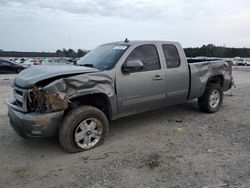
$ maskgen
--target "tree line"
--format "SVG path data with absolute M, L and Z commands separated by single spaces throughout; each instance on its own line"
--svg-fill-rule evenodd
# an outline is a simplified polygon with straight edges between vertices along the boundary
M 88 52 L 88 50 L 85 50 L 79 49 L 76 51 L 75 51 L 72 49 L 67 49 L 69 50 L 63 49 L 62 50 L 58 50 L 55 52 L 26 52 L 12 51 L 8 51 L 0 50 L 0 57 L 67 57 L 74 58 L 81 57 L 87 54 Z
M 200 47 L 194 48 L 186 48 L 184 49 L 187 57 L 197 57 L 201 56 L 210 57 L 226 57 L 230 58 L 237 57 L 250 57 L 250 48 L 231 48 L 223 46 L 216 46 L 213 44 L 207 44 L 209 45 L 204 45 Z
M 223 46 L 216 46 L 213 44 L 207 44 L 209 45 L 204 45 L 200 47 L 192 48 L 186 48 L 184 49 L 187 57 L 197 57 L 201 56 L 212 57 L 227 57 L 231 58 L 236 57 L 250 57 L 250 48 L 231 48 Z M 78 49 L 79 50 L 75 51 L 72 49 L 61 49 L 63 50 L 58 50 L 55 52 L 26 52 L 10 51 L 6 51 L 0 50 L 0 57 L 67 57 L 74 58 L 81 57 L 88 53 L 90 51 L 86 50 Z

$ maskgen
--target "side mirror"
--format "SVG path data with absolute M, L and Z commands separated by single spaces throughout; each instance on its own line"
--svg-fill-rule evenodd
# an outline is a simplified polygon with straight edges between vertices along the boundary
M 129 60 L 131 61 L 127 61 L 122 67 L 122 72 L 125 73 L 129 73 L 135 71 L 137 71 L 143 69 L 144 65 L 142 61 L 138 60 Z

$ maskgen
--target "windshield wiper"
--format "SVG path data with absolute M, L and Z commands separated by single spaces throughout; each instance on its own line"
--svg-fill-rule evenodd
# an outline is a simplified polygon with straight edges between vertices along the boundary
M 76 64 L 79 66 L 84 66 L 94 68 L 96 67 L 92 64 Z
M 97 69 L 101 71 L 105 70 L 106 69 L 100 68 L 95 67 L 93 64 L 75 64 L 78 66 L 83 66 Z

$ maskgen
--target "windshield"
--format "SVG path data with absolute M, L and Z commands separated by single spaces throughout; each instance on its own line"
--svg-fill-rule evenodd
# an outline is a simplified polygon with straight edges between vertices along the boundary
M 117 45 L 111 44 L 113 45 L 103 45 L 98 47 L 91 51 L 83 57 L 77 61 L 77 65 L 84 66 L 92 67 L 103 70 L 108 70 L 114 67 L 114 66 L 126 50 L 129 47 L 126 45 Z

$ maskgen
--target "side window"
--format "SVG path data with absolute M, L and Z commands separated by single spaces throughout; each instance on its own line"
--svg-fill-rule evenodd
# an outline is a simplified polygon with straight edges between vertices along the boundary
M 149 71 L 153 70 L 157 70 L 161 68 L 160 66 L 160 62 L 157 50 L 155 46 L 153 45 L 141 45 L 143 46 L 136 47 L 131 53 L 128 57 L 126 61 L 136 60 L 140 60 L 144 65 L 143 69 L 141 70 L 136 71 L 136 72 Z
M 179 54 L 176 47 L 174 45 L 170 44 L 165 44 L 163 45 L 162 46 L 162 47 L 164 54 L 167 66 L 167 68 L 176 68 L 180 66 L 180 59 Z

